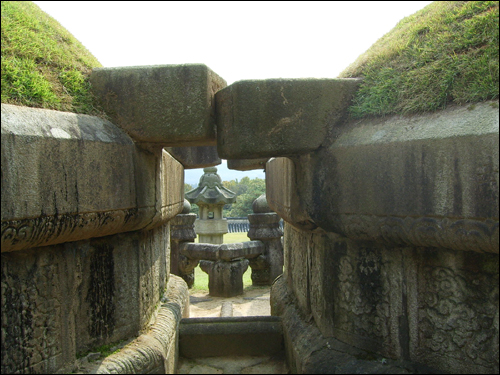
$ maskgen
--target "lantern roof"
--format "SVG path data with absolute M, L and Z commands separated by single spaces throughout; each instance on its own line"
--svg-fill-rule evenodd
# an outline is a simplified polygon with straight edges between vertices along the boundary
M 200 179 L 198 187 L 186 193 L 185 194 L 185 198 L 191 203 L 199 205 L 220 205 L 234 203 L 236 200 L 236 194 L 223 186 L 221 178 L 217 173 L 217 167 L 209 167 L 203 169 L 204 173 Z

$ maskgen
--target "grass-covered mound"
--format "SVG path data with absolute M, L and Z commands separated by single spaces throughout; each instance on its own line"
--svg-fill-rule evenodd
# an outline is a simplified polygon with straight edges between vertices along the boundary
M 351 116 L 355 118 L 396 114 L 405 114 L 427 112 L 445 108 L 448 104 L 460 104 L 477 102 L 499 98 L 499 1 L 436 1 L 418 12 L 400 21 L 395 28 L 381 38 L 338 77 L 365 77 L 350 110 Z
M 101 114 L 91 94 L 88 78 L 93 68 L 102 66 L 97 59 L 77 40 L 57 22 L 32 2 L 1 1 L 1 48 L 2 52 L 1 73 L 1 102 L 19 105 L 95 115 Z

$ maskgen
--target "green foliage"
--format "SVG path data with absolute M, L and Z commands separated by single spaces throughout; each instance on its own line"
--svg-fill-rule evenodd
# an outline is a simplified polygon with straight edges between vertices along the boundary
M 340 75 L 340 77 L 364 77 L 363 82 L 350 108 L 350 115 L 355 118 L 393 114 L 405 114 L 432 111 L 445 108 L 449 104 L 461 104 L 499 98 L 499 1 L 444 1 L 433 3 L 411 16 L 405 18 L 392 30 L 381 38 Z
M 223 214 L 224 217 L 245 217 L 249 214 L 253 213 L 252 207 L 253 201 L 261 195 L 265 193 L 265 180 L 258 178 L 251 179 L 248 177 L 243 177 L 239 183 L 238 180 L 224 181 L 222 185 L 237 194 L 236 202 L 231 205 L 227 205 L 224 207 Z
M 84 352 L 76 354 L 76 358 L 82 358 L 86 356 L 90 353 L 94 353 L 98 352 L 101 353 L 101 357 L 106 357 L 112 354 L 119 352 L 125 341 L 126 340 L 121 340 L 116 342 L 108 344 L 93 348 Z M 110 350 L 116 347 L 118 347 L 118 349 L 112 350 Z
M 104 113 L 96 103 L 90 89 L 88 78 L 93 68 L 102 66 L 91 54 L 87 49 L 56 21 L 31 2 L 13 1 L 1 1 L 2 18 L 1 25 L 1 45 L 2 53 L 1 76 L 1 102 L 5 103 L 95 115 L 105 117 Z

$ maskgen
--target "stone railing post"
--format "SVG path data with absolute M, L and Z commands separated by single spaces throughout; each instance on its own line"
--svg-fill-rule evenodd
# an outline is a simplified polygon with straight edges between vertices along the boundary
M 191 259 L 180 253 L 180 244 L 186 242 L 194 242 L 196 235 L 194 225 L 197 215 L 193 213 L 189 213 L 191 209 L 190 203 L 186 200 L 184 200 L 184 208 L 182 212 L 176 216 L 170 221 L 171 227 L 171 232 L 170 243 L 171 247 L 170 258 L 170 273 L 182 277 L 186 282 L 189 288 L 192 288 L 194 281 L 194 270 L 200 261 L 196 259 Z
M 263 253 L 259 256 L 250 260 L 250 266 L 252 269 L 252 285 L 271 285 L 274 279 L 282 274 L 284 261 L 283 258 L 283 249 L 281 239 L 283 233 L 279 225 L 280 218 L 278 214 L 272 212 L 267 203 L 265 193 L 254 201 L 253 206 L 254 214 L 249 214 L 248 217 L 250 224 L 250 228 L 248 234 L 249 240 L 259 240 L 264 243 L 265 249 Z
M 184 243 L 180 244 L 180 254 L 190 259 L 196 260 L 200 260 L 200 268 L 209 275 L 209 295 L 216 297 L 231 297 L 243 294 L 243 285 L 242 276 L 247 269 L 250 261 L 264 252 L 264 245 L 262 241 L 248 241 L 243 243 L 221 244 L 221 245 L 205 243 Z

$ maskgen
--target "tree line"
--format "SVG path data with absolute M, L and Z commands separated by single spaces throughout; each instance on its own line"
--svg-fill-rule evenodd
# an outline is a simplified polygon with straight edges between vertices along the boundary
M 232 204 L 226 204 L 223 208 L 223 217 L 245 217 L 249 214 L 253 213 L 252 207 L 253 201 L 261 195 L 265 193 L 265 180 L 260 178 L 251 179 L 248 177 L 243 177 L 239 182 L 238 179 L 222 182 L 224 187 L 236 193 L 236 202 Z M 191 213 L 199 214 L 199 209 L 196 204 L 192 204 L 191 209 Z M 185 184 L 185 193 L 197 187 L 189 184 Z

